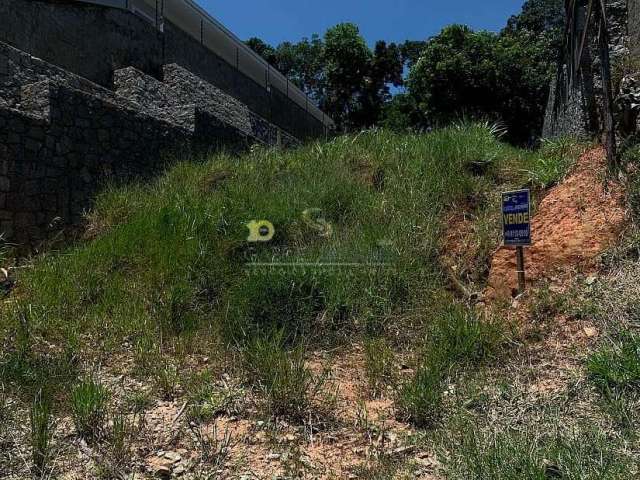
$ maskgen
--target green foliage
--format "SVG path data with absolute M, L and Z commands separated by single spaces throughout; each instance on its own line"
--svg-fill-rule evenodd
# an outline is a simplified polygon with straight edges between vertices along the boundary
M 419 427 L 433 427 L 441 417 L 443 413 L 443 398 L 446 385 L 445 374 L 441 365 L 425 360 L 417 369 L 413 378 L 402 386 L 399 391 L 396 402 L 401 417 Z
M 582 150 L 582 146 L 575 138 L 569 137 L 562 137 L 560 138 L 551 140 L 547 139 L 543 140 L 540 150 L 540 154 L 527 172 L 528 183 L 537 188 L 549 188 L 562 181 L 574 164 L 579 152 Z
M 529 155 L 500 144 L 486 128 L 474 125 L 450 128 L 427 135 L 397 135 L 383 131 L 341 138 L 288 152 L 260 150 L 238 161 L 220 155 L 203 164 L 181 163 L 155 183 L 145 187 L 123 187 L 123 191 L 108 190 L 99 200 L 92 218 L 103 230 L 99 236 L 62 254 L 43 256 L 21 275 L 21 297 L 26 308 L 1 307 L 10 320 L 1 326 L 7 336 L 24 338 L 3 354 L 2 365 L 12 358 L 11 375 L 31 375 L 35 354 L 26 354 L 34 337 L 69 346 L 69 358 L 75 358 L 78 333 L 93 335 L 106 350 L 119 349 L 124 338 L 132 338 L 137 363 L 147 374 L 153 374 L 159 358 L 159 344 L 175 336 L 193 335 L 204 328 L 222 332 L 230 345 L 266 329 L 288 327 L 291 334 L 326 335 L 327 330 L 354 330 L 358 318 L 368 317 L 382 324 L 384 318 L 422 300 L 422 292 L 432 290 L 439 282 L 436 261 L 441 214 L 448 206 L 486 189 L 491 177 L 475 176 L 467 167 L 480 159 L 489 163 L 488 176 L 500 170 L 500 165 Z M 267 244 L 248 244 L 246 223 L 254 219 L 269 219 L 277 229 L 274 241 Z M 320 208 L 322 218 L 332 225 L 333 234 L 325 238 L 309 225 L 302 213 L 309 208 Z M 337 268 L 312 266 L 340 262 L 370 264 L 384 257 L 390 268 Z M 213 190 L 207 182 L 221 172 L 230 172 Z M 269 267 L 272 262 L 312 264 L 306 267 Z M 377 187 L 362 174 L 371 171 L 384 181 Z M 261 261 L 268 266 L 251 267 Z
M 120 465 L 124 464 L 128 458 L 130 453 L 130 441 L 133 431 L 133 427 L 125 414 L 120 413 L 114 416 L 112 422 L 112 426 L 110 434 L 110 443 L 112 456 Z
M 324 383 L 324 379 L 313 374 L 305 364 L 305 349 L 300 345 L 292 349 L 286 348 L 283 330 L 264 337 L 258 337 L 245 347 L 245 367 L 250 383 L 258 386 L 266 401 L 269 412 L 274 415 L 285 415 L 296 418 L 301 418 L 307 412 L 314 399 L 316 399 Z
M 427 351 L 426 358 L 429 363 L 446 369 L 459 366 L 476 365 L 482 362 L 491 359 L 496 353 L 500 345 L 504 342 L 505 336 L 504 328 L 497 321 L 489 319 L 482 320 L 473 312 L 468 310 L 464 307 L 455 304 L 446 308 L 441 314 L 436 317 L 427 337 Z
M 209 371 L 206 371 L 194 376 L 187 387 L 189 406 L 187 414 L 190 420 L 197 423 L 210 421 L 223 414 L 232 415 L 237 415 L 241 408 L 244 398 L 244 391 L 240 388 L 225 382 L 219 385 L 215 384 Z
M 336 122 L 339 130 L 349 131 L 371 126 L 379 120 L 385 103 L 391 99 L 390 85 L 399 86 L 403 83 L 403 65 L 415 60 L 423 42 L 407 42 L 401 46 L 383 41 L 377 41 L 373 50 L 368 47 L 357 26 L 351 23 L 342 23 L 328 29 L 323 38 L 315 34 L 309 39 L 305 38 L 297 43 L 285 42 L 274 48 L 255 37 L 247 41 L 248 46 L 279 70 L 323 108 Z
M 73 420 L 77 431 L 80 436 L 89 439 L 97 439 L 102 433 L 105 426 L 107 402 L 109 398 L 109 393 L 105 387 L 92 378 L 79 382 L 73 389 L 71 393 L 71 408 Z
M 528 0 L 524 2 L 521 12 L 517 15 L 512 16 L 508 21 L 503 33 L 509 35 L 517 35 L 525 33 L 532 34 L 545 37 L 548 51 L 549 59 L 559 54 L 561 46 L 565 23 L 565 19 L 564 4 L 563 0 Z
M 54 429 L 54 422 L 51 413 L 51 400 L 48 394 L 44 393 L 42 389 L 36 393 L 30 409 L 30 425 L 31 429 L 30 442 L 33 466 L 33 473 L 35 478 L 48 478 L 52 453 L 52 440 Z
M 587 429 L 566 435 L 545 432 L 541 434 L 530 429 L 509 430 L 486 433 L 479 432 L 475 424 L 466 422 L 447 432 L 447 437 L 443 439 L 450 452 L 446 457 L 445 471 L 450 478 L 463 478 L 471 480 L 497 479 L 506 480 L 544 480 L 552 478 L 595 480 L 606 479 L 611 480 L 628 478 L 628 459 L 618 453 L 610 438 L 598 430 Z
M 425 342 L 424 354 L 413 378 L 401 387 L 397 401 L 402 416 L 419 427 L 432 427 L 443 414 L 443 397 L 449 375 L 455 371 L 470 366 L 475 366 L 493 357 L 504 338 L 503 330 L 498 324 L 480 320 L 471 312 L 460 306 L 452 305 L 436 315 Z
M 378 337 L 379 338 L 370 339 L 365 342 L 365 369 L 370 390 L 373 396 L 379 396 L 384 393 L 387 386 L 393 385 L 394 381 L 394 354 L 384 338 Z
M 171 359 L 160 357 L 157 365 L 153 371 L 155 385 L 160 394 L 163 398 L 168 400 L 176 397 L 177 396 L 180 383 L 180 378 L 177 366 L 173 362 Z
M 428 42 L 420 59 L 412 69 L 408 79 L 409 91 L 416 100 L 423 115 L 433 124 L 447 124 L 465 115 L 471 118 L 484 118 L 503 121 L 507 125 L 510 139 L 521 142 L 527 142 L 541 131 L 552 63 L 543 41 L 531 34 L 511 35 L 498 35 L 488 32 L 475 32 L 466 26 L 454 25 L 444 28 L 441 33 Z
M 612 339 L 610 343 L 604 345 L 589 357 L 587 367 L 591 378 L 598 387 L 604 391 L 629 389 L 636 388 L 640 385 L 640 336 L 630 332 L 623 332 L 618 339 Z

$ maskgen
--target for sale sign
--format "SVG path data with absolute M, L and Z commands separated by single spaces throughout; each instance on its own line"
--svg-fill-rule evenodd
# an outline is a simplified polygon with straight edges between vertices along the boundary
M 527 246 L 531 245 L 530 199 L 530 191 L 527 189 L 518 191 L 504 192 L 502 196 L 503 238 L 505 246 Z

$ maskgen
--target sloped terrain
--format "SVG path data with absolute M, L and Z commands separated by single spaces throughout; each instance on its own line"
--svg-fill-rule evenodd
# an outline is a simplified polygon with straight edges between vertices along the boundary
M 572 275 L 558 284 L 539 279 L 519 302 L 480 309 L 451 285 L 454 275 L 463 289 L 481 284 L 498 242 L 499 212 L 494 200 L 500 190 L 521 187 L 543 177 L 540 166 L 572 164 L 574 150 L 549 145 L 537 152 L 521 151 L 500 143 L 487 126 L 470 124 L 421 135 L 398 135 L 383 131 L 368 132 L 286 152 L 258 149 L 240 159 L 219 155 L 203 163 L 183 162 L 156 183 L 109 190 L 99 198 L 84 242 L 25 262 L 5 261 L 10 281 L 1 302 L 0 407 L 0 471 L 3 477 L 117 478 L 330 479 L 539 479 L 544 478 L 627 479 L 639 472 L 634 420 L 622 426 L 627 406 L 634 406 L 634 357 L 625 358 L 623 376 L 603 368 L 618 361 L 602 342 L 618 342 L 607 313 L 611 287 L 620 276 L 618 263 L 634 264 L 625 254 L 616 253 L 607 270 Z M 599 166 L 599 152 L 584 155 L 575 169 L 541 201 L 537 215 L 547 215 L 555 192 L 574 192 L 589 182 L 589 162 Z M 269 219 L 276 231 L 273 241 L 255 245 L 247 241 L 247 222 Z M 476 253 L 463 263 L 447 260 L 442 244 L 459 237 Z M 610 189 L 622 203 L 623 190 L 612 182 Z M 636 304 L 629 299 L 623 310 L 631 318 Z M 564 167 L 554 168 L 554 182 L 565 176 Z M 578 235 L 587 222 L 570 220 Z
M 528 281 L 534 283 L 540 280 L 547 280 L 580 272 L 587 273 L 595 269 L 600 255 L 618 241 L 628 219 L 624 191 L 621 185 L 607 180 L 606 154 L 601 146 L 588 151 L 579 159 L 569 177 L 558 186 L 551 189 L 538 205 L 532 220 L 532 247 L 525 249 L 525 266 Z M 487 296 L 504 298 L 510 296 L 517 287 L 516 260 L 514 248 L 501 247 L 492 258 Z

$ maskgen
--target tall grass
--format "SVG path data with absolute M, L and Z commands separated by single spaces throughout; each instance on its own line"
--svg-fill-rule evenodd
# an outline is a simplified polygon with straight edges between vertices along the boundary
M 273 330 L 286 329 L 290 338 L 326 339 L 332 335 L 364 328 L 378 335 L 391 318 L 415 321 L 415 315 L 402 315 L 424 305 L 426 293 L 442 287 L 437 255 L 443 212 L 468 198 L 484 198 L 499 180 L 520 184 L 526 180 L 520 167 L 531 164 L 535 155 L 500 143 L 486 126 L 460 125 L 425 135 L 401 135 L 379 130 L 317 143 L 289 152 L 258 149 L 238 159 L 220 155 L 202 163 L 182 162 L 153 183 L 108 189 L 98 198 L 90 219 L 90 240 L 66 251 L 43 255 L 21 274 L 17 303 L 31 312 L 30 336 L 55 345 L 65 345 L 80 335 L 94 339 L 91 349 L 118 350 L 125 338 L 135 345 L 166 348 L 172 337 L 192 338 L 202 332 L 218 332 L 228 345 L 242 345 Z M 20 330 L 19 316 L 1 306 L 7 320 L 0 329 L 8 353 L 0 357 L 0 372 L 14 350 L 12 340 Z M 269 243 L 247 243 L 247 222 L 268 219 L 275 227 L 275 238 Z M 266 263 L 291 264 L 287 267 L 255 266 Z M 504 179 L 505 171 L 518 172 L 515 177 Z M 330 231 L 317 228 L 330 223 Z M 472 167 L 482 163 L 482 173 Z
M 502 431 L 480 432 L 474 424 L 466 422 L 447 431 L 447 436 L 442 441 L 449 449 L 445 456 L 445 470 L 449 478 L 462 478 L 472 480 L 497 479 L 506 480 L 544 480 L 553 478 L 589 480 L 619 480 L 630 478 L 630 462 L 621 445 L 594 428 L 587 427 L 563 433 L 551 431 L 543 432 L 527 426 Z

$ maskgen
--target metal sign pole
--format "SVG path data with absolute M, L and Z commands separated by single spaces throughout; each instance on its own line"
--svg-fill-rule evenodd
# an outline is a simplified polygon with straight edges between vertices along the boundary
M 519 245 L 516 249 L 517 264 L 518 284 L 518 293 L 520 294 L 524 293 L 526 286 L 525 276 L 524 253 L 524 247 Z

